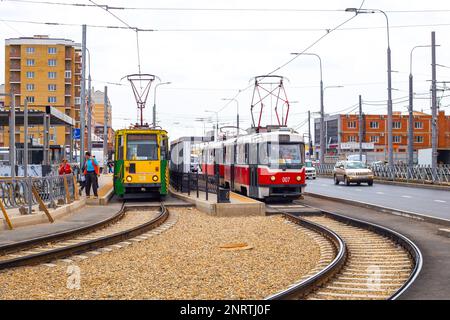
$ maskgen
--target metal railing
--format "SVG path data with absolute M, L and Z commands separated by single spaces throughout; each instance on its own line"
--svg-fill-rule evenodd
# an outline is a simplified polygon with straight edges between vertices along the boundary
M 69 174 L 62 176 L 32 177 L 25 178 L 19 177 L 13 179 L 9 178 L 0 178 L 0 198 L 5 208 L 18 208 L 23 207 L 28 208 L 39 203 L 39 201 L 33 193 L 33 189 L 47 207 L 54 207 L 59 204 L 66 203 L 75 198 L 75 189 L 73 174 Z
M 408 182 L 424 184 L 435 184 L 450 185 L 450 165 L 439 165 L 434 171 L 431 166 L 421 165 L 416 165 L 412 167 L 408 167 L 407 165 L 394 165 L 392 168 L 387 165 L 378 165 L 370 167 L 377 179 L 404 182 Z M 321 164 L 316 166 L 317 175 L 333 175 L 334 164 Z
M 210 193 L 218 195 L 217 200 L 218 203 L 223 202 L 229 202 L 220 197 L 221 191 L 226 190 L 220 186 L 220 178 L 218 174 L 212 175 L 204 174 L 197 172 L 193 172 L 185 173 L 181 172 L 171 171 L 170 174 L 170 184 L 177 192 L 186 193 L 190 196 L 192 192 L 198 199 L 200 196 L 200 191 L 205 193 L 206 200 L 209 200 L 209 195 Z

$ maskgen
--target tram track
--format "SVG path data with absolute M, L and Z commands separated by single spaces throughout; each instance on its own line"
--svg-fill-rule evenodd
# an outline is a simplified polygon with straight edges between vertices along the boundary
M 165 222 L 169 216 L 169 210 L 161 203 L 157 212 L 154 206 L 128 206 L 124 202 L 121 209 L 113 216 L 100 222 L 81 228 L 69 231 L 50 235 L 8 245 L 0 248 L 0 270 L 5 269 L 22 266 L 39 264 L 49 262 L 112 245 L 119 243 L 132 238 L 140 236 L 156 228 Z
M 364 299 L 387 300 L 397 299 L 415 280 L 422 267 L 422 256 L 420 251 L 414 243 L 406 237 L 394 231 L 384 227 L 338 214 L 313 208 L 315 212 L 310 214 L 303 212 L 301 214 L 284 212 L 282 208 L 278 208 L 288 221 L 298 228 L 306 228 L 325 239 L 327 243 L 319 242 L 322 257 L 320 263 L 314 270 L 287 289 L 266 298 L 269 299 L 317 299 L 324 300 L 347 299 Z

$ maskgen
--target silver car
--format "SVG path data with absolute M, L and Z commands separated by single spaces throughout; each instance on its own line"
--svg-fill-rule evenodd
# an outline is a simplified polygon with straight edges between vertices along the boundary
M 335 166 L 333 172 L 333 176 L 335 185 L 338 185 L 342 181 L 348 186 L 352 183 L 356 183 L 359 185 L 363 182 L 368 183 L 369 187 L 373 185 L 373 178 L 374 178 L 372 170 L 368 168 L 365 164 L 359 161 L 338 161 Z

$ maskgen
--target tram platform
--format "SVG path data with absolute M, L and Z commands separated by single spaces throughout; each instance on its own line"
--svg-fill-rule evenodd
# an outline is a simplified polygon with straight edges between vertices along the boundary
M 178 192 L 171 188 L 171 194 L 175 197 L 191 203 L 195 205 L 197 209 L 208 214 L 216 216 L 225 216 L 229 217 L 236 216 L 244 216 L 265 215 L 265 205 L 264 203 L 247 197 L 230 191 L 230 203 L 217 203 L 217 195 L 209 192 L 206 196 L 206 193 L 200 190 L 197 197 L 197 191 L 192 191 L 190 194 Z
M 86 206 L 103 205 L 107 205 L 113 195 L 113 190 L 112 175 L 101 175 L 99 178 L 99 182 L 98 199 L 86 198 L 84 189 L 79 199 L 67 204 L 60 205 L 56 208 L 47 208 L 51 216 L 55 221 L 62 219 L 83 208 Z M 22 214 L 18 208 L 7 208 L 6 211 L 9 218 L 14 229 L 32 225 L 45 224 L 49 224 L 49 219 L 43 211 L 39 210 L 39 206 L 37 204 L 32 206 L 32 214 Z M 0 230 L 10 230 L 4 216 L 0 213 Z M 93 195 L 92 190 L 90 195 Z

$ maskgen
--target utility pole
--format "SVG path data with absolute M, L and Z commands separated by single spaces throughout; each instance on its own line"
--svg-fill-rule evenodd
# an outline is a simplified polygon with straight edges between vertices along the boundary
M 108 153 L 108 110 L 109 108 L 108 103 L 107 86 L 105 86 L 104 89 L 104 123 L 103 144 L 103 150 L 104 168 L 104 172 L 106 175 L 107 171 Z
M 92 152 L 92 113 L 91 88 L 91 76 L 89 73 L 88 80 L 88 101 L 87 105 L 88 111 L 88 122 L 87 126 L 88 128 L 87 137 L 88 141 L 87 142 L 88 146 L 87 148 L 89 152 Z
M 413 142 L 414 144 L 413 127 L 414 123 L 413 118 L 413 77 L 412 72 L 410 72 L 409 79 L 409 96 L 408 117 L 408 166 L 411 170 L 413 166 Z M 411 55 L 412 57 L 412 52 Z M 408 174 L 409 176 L 409 171 Z
M 9 160 L 11 168 L 11 178 L 15 178 L 16 153 L 15 142 L 15 95 L 12 91 L 11 95 L 10 112 L 10 122 L 9 126 L 10 136 L 10 147 L 9 149 L 10 153 Z
M 431 37 L 432 62 L 432 89 L 431 87 L 432 93 L 432 167 L 433 175 L 435 175 L 437 166 L 437 99 L 436 76 L 436 53 L 435 32 L 432 30 Z
M 313 147 L 311 133 L 311 113 L 309 109 L 308 112 L 308 128 L 309 146 L 309 159 L 311 159 L 311 156 L 313 151 Z
M 24 172 L 24 177 L 27 178 L 28 176 L 28 100 L 29 99 L 25 98 L 24 105 L 24 154 L 23 158 Z
M 320 146 L 319 161 L 320 165 L 324 164 L 325 155 L 326 151 L 325 134 L 324 110 L 324 93 L 323 82 L 321 78 L 320 83 L 320 104 L 321 102 L 320 111 Z
M 359 97 L 359 125 L 358 123 L 359 131 L 359 156 L 361 163 L 362 161 L 362 152 L 363 134 L 363 125 L 362 106 L 362 98 L 360 94 Z
M 86 66 L 86 25 L 82 25 L 82 60 L 81 73 L 82 71 L 81 80 L 81 94 L 80 101 L 81 99 L 80 106 L 80 169 L 82 169 L 84 165 L 85 141 L 85 116 L 86 96 L 85 98 L 86 82 L 85 80 L 86 76 L 86 70 L 85 72 Z

